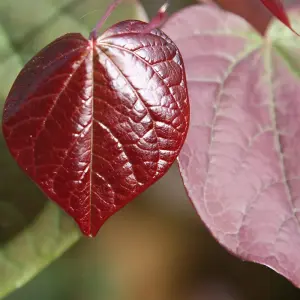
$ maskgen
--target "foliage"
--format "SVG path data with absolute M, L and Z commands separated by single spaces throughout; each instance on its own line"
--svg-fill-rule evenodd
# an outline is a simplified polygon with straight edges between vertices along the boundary
M 237 1 L 240 10 L 231 4 L 226 8 L 245 17 L 250 24 L 235 15 L 222 11 L 214 5 L 196 6 L 182 10 L 169 19 L 163 29 L 172 39 L 175 44 L 159 30 L 136 23 L 126 22 L 116 26 L 97 41 L 92 34 L 89 41 L 78 35 L 65 43 L 68 35 L 42 54 L 59 57 L 55 64 L 55 76 L 44 57 L 38 54 L 21 73 L 9 95 L 3 120 L 5 136 L 11 151 L 18 163 L 47 194 L 74 217 L 86 235 L 95 235 L 101 225 L 107 218 L 163 175 L 177 156 L 185 138 L 189 118 L 185 77 L 179 49 L 183 56 L 186 69 L 191 107 L 191 125 L 187 140 L 179 157 L 180 168 L 187 191 L 198 213 L 218 241 L 230 251 L 244 259 L 268 265 L 300 287 L 299 232 L 299 196 L 297 184 L 299 178 L 298 147 L 300 72 L 299 56 L 300 40 L 295 38 L 300 29 L 300 9 L 290 10 L 287 15 L 280 0 Z M 28 179 L 13 165 L 2 140 L 0 161 L 7 172 L 3 178 L 0 198 L 1 228 L 0 268 L 1 272 L 0 297 L 21 286 L 81 237 L 73 222 L 56 205 L 45 202 L 44 197 L 34 187 L 23 184 Z M 2 63 L 0 74 L 0 99 L 4 101 L 14 80 L 22 67 L 39 50 L 66 32 L 78 32 L 86 36 L 101 14 L 98 1 L 57 0 L 27 1 L 24 5 L 10 0 L 2 0 L 0 4 L 0 55 Z M 118 9 L 123 15 L 110 18 L 103 30 L 120 20 L 145 18 L 140 6 L 132 2 Z M 92 81 L 105 88 L 93 90 L 101 101 L 89 110 L 79 101 L 93 94 L 88 86 Z M 75 139 L 85 128 L 87 117 L 101 127 L 79 143 Z M 69 77 L 84 53 L 99 60 L 83 65 L 78 78 Z M 95 184 L 81 185 L 83 176 L 92 177 L 85 171 L 94 157 L 96 162 Z M 53 115 L 45 118 L 55 91 L 63 99 Z M 273 22 L 269 28 L 270 15 L 262 7 L 262 2 L 280 21 Z M 28 21 L 28 15 L 33 7 L 46 13 L 36 15 Z M 32 141 L 40 132 L 43 137 L 37 147 Z M 98 13 L 81 19 L 84 13 L 89 13 L 96 8 Z M 90 70 L 96 70 L 98 78 L 89 78 Z M 226 0 L 215 0 L 225 7 L 230 3 Z M 255 4 L 262 18 L 255 17 Z M 96 145 L 97 149 L 88 149 L 87 144 Z M 52 166 L 62 166 L 59 174 Z M 102 1 L 102 10 L 110 1 Z M 98 44 L 92 51 L 89 43 Z M 63 91 L 67 87 L 71 92 L 71 96 Z M 18 182 L 19 192 L 14 187 L 14 182 Z M 76 106 L 70 99 L 78 99 Z M 109 184 L 102 184 L 109 177 Z M 97 161 L 98 153 L 103 161 Z M 81 158 L 88 154 L 89 160 Z M 36 128 L 43 128 L 38 134 Z

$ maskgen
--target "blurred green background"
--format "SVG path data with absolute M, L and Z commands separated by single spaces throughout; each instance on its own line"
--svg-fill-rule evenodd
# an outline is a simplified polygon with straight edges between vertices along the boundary
M 53 262 L 26 285 L 17 289 L 4 299 L 9 300 L 53 300 L 141 300 L 300 300 L 300 292 L 285 279 L 263 266 L 243 262 L 230 255 L 215 242 L 199 219 L 186 196 L 176 165 L 175 164 L 166 176 L 127 206 L 108 220 L 95 239 L 82 238 L 58 259 Z M 62 248 L 76 240 L 79 234 L 71 219 L 54 206 L 49 206 L 49 202 L 32 182 L 22 174 L 10 157 L 1 135 L 0 144 L 0 290 L 4 290 L 8 278 L 16 278 L 30 265 L 38 268 L 45 263 L 33 263 L 36 257 L 43 258 L 58 255 Z M 0 0 L 0 100 L 2 105 L 13 81 L 25 62 L 44 46 L 57 37 L 67 32 L 80 32 L 86 35 L 100 17 L 110 1 L 104 0 Z M 138 11 L 130 0 L 131 4 L 125 3 L 115 11 L 106 24 L 107 27 L 118 21 L 130 18 L 146 18 L 139 7 Z M 164 2 L 159 0 L 141 1 L 150 18 Z M 172 0 L 170 13 L 194 1 Z M 30 230 L 24 239 L 23 228 Z

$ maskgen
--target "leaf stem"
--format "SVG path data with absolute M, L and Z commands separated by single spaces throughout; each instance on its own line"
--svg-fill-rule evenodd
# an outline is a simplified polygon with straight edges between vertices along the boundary
M 167 14 L 166 12 L 170 4 L 170 0 L 167 0 L 161 7 L 158 11 L 156 15 L 148 24 L 144 30 L 144 33 L 149 33 L 150 31 L 163 25 L 167 18 Z
M 97 33 L 104 24 L 113 11 L 122 1 L 123 0 L 114 0 L 108 7 L 101 19 L 98 22 L 95 27 L 91 32 L 89 38 L 89 39 L 93 39 L 97 38 Z
M 170 4 L 170 0 L 166 0 L 166 1 L 161 7 L 158 11 L 155 17 L 150 21 L 146 27 L 143 32 L 148 33 L 152 30 L 161 26 L 165 22 L 167 18 L 167 14 L 166 12 Z M 97 38 L 97 34 L 100 29 L 104 24 L 113 11 L 122 1 L 123 0 L 114 0 L 108 7 L 101 19 L 98 22 L 95 27 L 91 32 L 89 37 L 90 41 Z

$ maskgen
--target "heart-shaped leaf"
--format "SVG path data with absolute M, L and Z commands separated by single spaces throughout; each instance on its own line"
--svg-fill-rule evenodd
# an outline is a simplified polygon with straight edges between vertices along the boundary
M 185 140 L 189 119 L 188 97 L 182 60 L 178 48 L 159 28 L 147 32 L 148 24 L 140 21 L 123 21 L 109 28 L 104 34 L 97 38 L 92 34 L 89 40 L 79 34 L 67 34 L 55 40 L 30 60 L 18 76 L 6 100 L 3 117 L 3 133 L 11 153 L 21 167 L 41 188 L 45 193 L 75 219 L 84 234 L 94 237 L 105 220 L 164 175 L 176 158 Z
M 217 240 L 231 252 L 244 259 L 264 264 L 276 270 L 300 287 L 300 191 L 299 187 L 300 169 L 299 155 L 300 151 L 300 40 L 286 27 L 276 20 L 270 27 L 265 38 L 261 37 L 241 18 L 212 6 L 206 5 L 198 5 L 185 9 L 171 17 L 164 27 L 164 31 L 175 41 L 181 52 L 185 62 L 191 106 L 191 122 L 188 136 L 179 158 L 180 167 L 184 183 L 190 198 L 202 219 Z M 289 15 L 294 22 L 296 29 L 300 29 L 300 10 L 292 10 Z

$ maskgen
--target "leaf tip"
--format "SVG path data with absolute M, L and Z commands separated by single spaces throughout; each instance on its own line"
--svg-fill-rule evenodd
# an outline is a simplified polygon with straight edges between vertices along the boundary
M 273 15 L 275 17 L 279 20 L 286 26 L 294 33 L 298 36 L 300 36 L 300 34 L 293 28 L 288 15 L 286 11 L 282 1 L 278 0 L 261 0 L 261 1 L 264 5 Z

